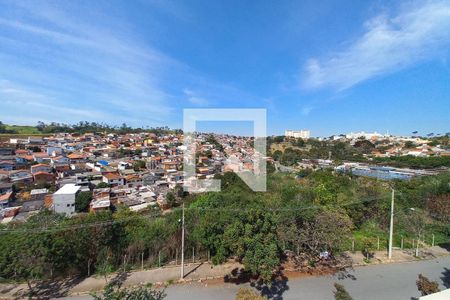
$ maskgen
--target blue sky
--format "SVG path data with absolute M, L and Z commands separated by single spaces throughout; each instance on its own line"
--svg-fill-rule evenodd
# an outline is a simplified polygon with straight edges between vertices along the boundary
M 38 121 L 74 123 L 82 120 L 139 126 L 167 126 L 182 128 L 182 108 L 267 108 L 269 134 L 281 134 L 286 129 L 310 129 L 315 137 L 361 130 L 408 134 L 416 130 L 422 133 L 444 133 L 450 130 L 450 1 L 206 1 L 18 1 L 0 0 L 0 120 L 5 123 L 34 124 Z M 223 124 L 214 129 L 224 131 Z

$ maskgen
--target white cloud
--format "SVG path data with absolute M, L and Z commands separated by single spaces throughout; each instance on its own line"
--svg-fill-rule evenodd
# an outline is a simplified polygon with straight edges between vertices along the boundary
M 184 89 L 183 92 L 187 98 L 190 103 L 197 106 L 207 106 L 209 105 L 209 101 L 206 99 L 197 95 L 192 90 L 188 89 Z
M 173 109 L 170 104 L 172 96 L 166 92 L 164 79 L 168 68 L 174 68 L 179 63 L 149 46 L 141 44 L 133 32 L 127 29 L 127 24 L 119 20 L 110 20 L 108 16 L 102 15 L 95 18 L 74 17 L 69 7 L 41 4 L 46 7 L 38 8 L 31 2 L 11 7 L 16 13 L 0 12 L 0 40 L 2 44 L 0 51 L 0 78 L 25 87 L 20 92 L 12 94 L 4 90 L 0 95 L 2 103 L 9 104 L 2 107 L 3 115 L 8 107 L 13 111 L 14 107 L 13 102 L 33 105 L 36 114 L 48 114 L 47 109 L 41 98 L 52 99 L 52 107 L 57 107 L 60 113 L 55 121 L 72 120 L 75 115 L 78 120 L 91 119 L 114 123 L 135 119 L 140 126 L 143 121 L 148 121 L 152 124 L 157 124 L 172 113 Z M 40 99 L 31 96 L 28 91 L 39 91 Z M 17 113 L 17 121 L 20 122 L 24 115 Z M 107 111 L 111 113 L 100 113 Z
M 305 75 L 302 81 L 303 87 L 310 89 L 326 87 L 331 87 L 339 89 L 345 89 L 364 81 L 379 76 L 397 71 L 417 63 L 436 58 L 443 54 L 450 44 L 450 1 L 429 1 L 403 6 L 395 16 L 380 15 L 366 22 L 364 34 L 351 43 L 344 49 L 321 59 L 313 58 L 308 61 L 306 65 Z
M 208 106 L 217 103 L 232 105 L 236 103 L 255 101 L 254 97 L 235 87 L 219 82 L 158 50 L 151 41 L 161 33 L 153 27 L 142 29 L 136 21 L 122 12 L 98 9 L 102 4 L 95 5 L 71 2 L 29 2 L 11 1 L 7 4 L 0 1 L 0 80 L 6 80 L 22 87 L 22 91 L 34 92 L 42 96 L 54 106 L 60 108 L 58 114 L 52 114 L 29 94 L 23 93 L 12 96 L 6 93 L 0 93 L 0 119 L 22 124 L 35 119 L 32 115 L 47 115 L 47 119 L 58 122 L 70 122 L 84 120 L 106 122 L 113 125 L 125 122 L 138 126 L 145 125 L 155 126 L 168 125 L 181 126 L 178 107 L 187 105 Z M 149 3 L 153 8 L 147 8 L 152 22 L 158 22 L 157 18 L 151 18 L 157 8 L 168 14 L 174 8 L 173 14 L 189 14 L 183 10 L 178 11 L 169 4 Z M 32 112 L 22 113 L 19 103 L 34 103 Z M 182 92 L 185 86 L 190 86 L 188 93 Z
M 310 114 L 313 108 L 309 106 L 304 106 L 306 107 L 303 107 L 301 111 L 302 115 L 307 116 Z
M 2 101 L 2 109 L 20 112 L 20 116 L 28 118 L 29 117 L 36 118 L 40 120 L 47 120 L 53 118 L 53 120 L 60 120 L 60 116 L 65 116 L 65 118 L 74 122 L 80 120 L 80 118 L 95 120 L 95 118 L 99 118 L 112 117 L 104 112 L 87 107 L 83 108 L 67 106 L 60 103 L 49 95 L 51 92 L 43 94 L 38 91 L 29 90 L 27 88 L 5 80 L 0 80 L 0 98 Z

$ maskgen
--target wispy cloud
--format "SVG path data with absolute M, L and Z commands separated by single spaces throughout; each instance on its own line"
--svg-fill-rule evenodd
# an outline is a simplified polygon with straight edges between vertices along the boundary
M 302 108 L 301 111 L 302 115 L 307 116 L 310 114 L 313 109 L 314 108 L 310 106 L 306 106 Z
M 204 98 L 199 96 L 193 91 L 189 89 L 184 89 L 183 92 L 189 102 L 190 103 L 197 106 L 207 106 L 211 103 L 206 99 Z
M 90 2 L 85 6 L 79 2 L 24 2 L 7 1 L 0 3 L 0 79 L 20 88 L 21 93 L 0 93 L 0 119 L 16 123 L 24 123 L 37 119 L 64 122 L 75 122 L 81 120 L 107 122 L 113 124 L 128 122 L 134 125 L 160 125 L 181 126 L 179 108 L 187 106 L 235 105 L 244 99 L 248 102 L 255 101 L 255 97 L 231 85 L 216 81 L 206 74 L 162 52 L 151 41 L 160 36 L 160 27 L 139 30 L 139 24 L 122 12 L 116 15 L 112 8 L 105 14 L 100 2 L 95 6 Z M 188 23 L 193 17 L 186 8 L 173 2 L 143 1 L 143 9 L 147 9 L 154 25 L 160 19 L 152 14 L 161 13 L 174 16 Z M 34 119 L 31 113 L 22 113 L 20 105 L 25 103 L 33 107 Z M 59 108 L 54 115 L 46 105 Z
M 35 108 L 34 114 L 48 114 L 46 100 L 51 99 L 53 108 L 57 108 L 60 114 L 55 114 L 55 121 L 78 120 L 95 120 L 116 123 L 125 120 L 138 120 L 139 125 L 143 123 L 152 124 L 167 117 L 173 110 L 170 103 L 173 96 L 164 89 L 164 80 L 167 70 L 177 65 L 176 61 L 147 45 L 141 44 L 131 31 L 127 31 L 127 24 L 119 21 L 110 22 L 107 16 L 86 20 L 79 18 L 75 20 L 66 7 L 56 7 L 42 3 L 45 8 L 37 9 L 32 2 L 10 7 L 15 13 L 0 13 L 0 20 L 2 48 L 0 50 L 0 79 L 22 86 L 21 92 L 11 93 L 0 92 L 3 113 L 11 111 L 20 103 L 27 103 Z M 32 97 L 32 90 L 38 90 L 40 97 Z M 18 122 L 24 116 L 17 113 Z M 63 109 L 70 104 L 76 107 Z
M 312 89 L 326 87 L 336 88 L 342 90 L 369 79 L 397 71 L 423 61 L 438 58 L 441 53 L 442 49 L 447 49 L 450 44 L 450 1 L 428 1 L 417 3 L 409 3 L 401 8 L 395 16 L 384 14 L 379 15 L 366 22 L 364 33 L 344 49 L 331 54 L 324 58 L 313 58 L 307 62 L 302 82 L 303 88 Z
M 102 119 L 107 118 L 111 118 L 112 116 L 105 112 L 86 107 L 84 109 L 76 106 L 69 106 L 59 103 L 56 99 L 51 96 L 51 92 L 43 93 L 34 90 L 30 90 L 23 86 L 21 86 L 5 80 L 0 80 L 0 99 L 3 99 L 2 103 L 2 107 L 11 109 L 20 112 L 21 117 L 27 120 L 28 118 L 40 120 L 58 120 L 62 114 L 71 117 L 84 118 L 93 119 L 98 118 Z M 15 116 L 1 116 L 7 120 Z M 25 124 L 28 122 L 19 122 Z

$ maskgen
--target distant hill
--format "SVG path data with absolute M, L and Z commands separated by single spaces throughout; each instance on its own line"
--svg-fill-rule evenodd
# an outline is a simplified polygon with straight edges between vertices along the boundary
M 27 134 L 31 135 L 36 134 L 42 134 L 36 127 L 32 126 L 11 125 L 9 125 L 5 124 L 5 128 L 7 131 L 11 131 L 15 134 Z

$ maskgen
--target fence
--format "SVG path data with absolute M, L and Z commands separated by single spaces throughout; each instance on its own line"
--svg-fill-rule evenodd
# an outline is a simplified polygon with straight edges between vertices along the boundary
M 370 237 L 366 237 L 356 238 L 351 239 L 347 246 L 344 248 L 352 252 L 368 250 L 373 251 L 388 250 L 389 240 L 386 236 L 374 236 Z M 422 248 L 430 246 L 435 246 L 435 234 L 423 234 L 416 238 L 400 236 L 394 236 L 393 241 L 393 248 L 402 249 L 413 249 Z
M 167 249 L 162 249 L 158 251 L 144 251 L 131 256 L 127 255 L 123 255 L 123 263 L 121 268 L 125 271 L 142 269 L 146 269 L 162 267 L 179 266 L 181 265 L 181 247 L 175 249 L 175 251 Z M 210 251 L 197 247 L 190 247 L 184 250 L 184 264 L 208 262 L 210 261 Z

